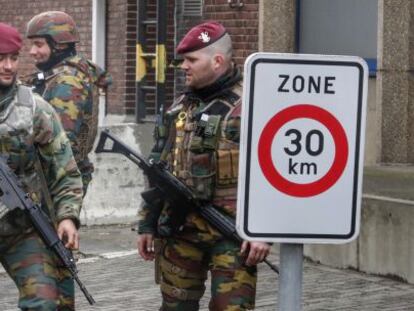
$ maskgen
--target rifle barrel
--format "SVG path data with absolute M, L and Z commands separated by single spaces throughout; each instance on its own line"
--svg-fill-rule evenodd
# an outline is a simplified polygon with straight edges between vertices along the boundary
M 85 297 L 88 301 L 90 305 L 92 305 L 96 303 L 96 302 L 92 296 L 88 291 L 86 288 L 77 276 L 77 275 L 72 276 L 78 285 L 80 289 L 83 293 Z

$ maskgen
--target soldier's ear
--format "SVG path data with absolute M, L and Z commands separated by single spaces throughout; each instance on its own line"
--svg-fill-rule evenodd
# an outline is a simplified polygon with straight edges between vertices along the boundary
M 219 69 L 223 66 L 224 62 L 224 56 L 220 54 L 215 54 L 213 57 L 213 67 L 215 70 Z

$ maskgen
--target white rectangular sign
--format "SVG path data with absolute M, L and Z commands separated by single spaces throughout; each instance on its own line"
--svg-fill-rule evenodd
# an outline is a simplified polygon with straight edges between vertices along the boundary
M 237 230 L 244 239 L 291 243 L 344 243 L 353 240 L 359 232 L 366 108 L 368 69 L 364 60 L 358 57 L 295 54 L 255 53 L 247 58 L 244 69 L 244 91 L 243 96 L 237 216 Z

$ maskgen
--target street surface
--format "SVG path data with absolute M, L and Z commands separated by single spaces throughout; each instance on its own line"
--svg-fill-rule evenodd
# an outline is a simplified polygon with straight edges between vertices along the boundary
M 158 287 L 153 283 L 153 264 L 139 259 L 137 254 L 135 245 L 136 233 L 131 231 L 129 226 L 95 226 L 81 229 L 81 258 L 78 263 L 79 277 L 97 302 L 92 308 L 77 287 L 77 310 L 128 311 L 145 311 L 158 310 L 160 302 L 160 295 Z M 400 281 L 388 278 L 364 274 L 351 270 L 334 269 L 305 260 L 303 276 L 303 311 L 343 310 L 374 311 L 384 310 L 385 311 L 414 310 L 414 286 Z M 259 267 L 259 277 L 256 310 L 266 311 L 277 310 L 277 294 L 278 280 L 277 275 L 262 263 Z M 2 269 L 0 273 L 0 311 L 16 311 L 17 291 L 12 282 Z M 270 258 L 272 262 L 278 264 L 278 247 L 274 245 L 274 250 Z M 208 289 L 202 301 L 202 310 L 208 310 Z

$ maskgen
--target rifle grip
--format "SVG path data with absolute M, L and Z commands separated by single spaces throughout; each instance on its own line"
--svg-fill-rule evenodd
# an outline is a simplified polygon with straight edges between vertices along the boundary
M 163 198 L 162 192 L 157 188 L 155 187 L 153 187 L 149 189 L 142 192 L 141 191 L 141 196 L 146 203 L 153 205 L 157 205 Z

